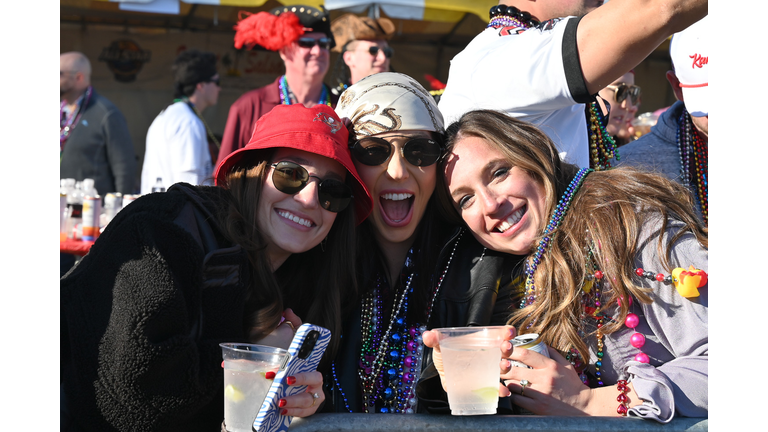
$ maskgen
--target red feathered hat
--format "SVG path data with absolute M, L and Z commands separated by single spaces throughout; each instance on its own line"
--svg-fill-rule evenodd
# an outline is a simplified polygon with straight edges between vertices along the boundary
M 235 48 L 240 49 L 244 47 L 250 49 L 259 46 L 272 51 L 276 51 L 299 39 L 304 33 L 315 32 L 325 33 L 328 38 L 332 40 L 331 48 L 335 47 L 335 41 L 330 28 L 329 16 L 327 11 L 308 6 L 296 5 L 275 8 L 269 12 L 261 12 L 254 14 L 243 11 L 240 14 L 238 23 L 234 28 L 236 32 L 234 39 Z

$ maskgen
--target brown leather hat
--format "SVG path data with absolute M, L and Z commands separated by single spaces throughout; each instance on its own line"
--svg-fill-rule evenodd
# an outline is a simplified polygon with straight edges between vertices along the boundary
M 336 40 L 336 46 L 331 50 L 340 53 L 347 43 L 356 40 L 374 40 L 379 39 L 388 40 L 395 31 L 395 25 L 390 19 L 382 17 L 375 19 L 368 17 L 361 17 L 350 13 L 341 16 L 331 22 L 331 29 Z

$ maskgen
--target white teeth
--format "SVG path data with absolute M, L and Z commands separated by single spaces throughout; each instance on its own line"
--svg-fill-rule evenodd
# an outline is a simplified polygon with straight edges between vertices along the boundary
M 398 201 L 407 199 L 411 198 L 414 194 L 406 193 L 401 193 L 397 194 L 393 193 L 388 193 L 381 196 L 384 199 Z
M 309 221 L 294 215 L 288 212 L 284 211 L 281 211 L 277 213 L 283 217 L 301 225 L 303 225 L 307 227 L 311 227 L 312 223 Z
M 520 221 L 524 213 L 524 209 L 520 209 L 511 215 L 495 229 L 499 230 L 498 231 L 503 233 L 515 224 Z

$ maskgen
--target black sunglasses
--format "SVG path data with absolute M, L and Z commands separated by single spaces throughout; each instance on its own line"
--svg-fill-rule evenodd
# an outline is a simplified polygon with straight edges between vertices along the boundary
M 326 50 L 330 49 L 332 41 L 328 38 L 324 37 L 316 39 L 309 37 L 303 37 L 298 39 L 297 43 L 300 47 L 310 49 L 317 45 Z
M 386 58 L 390 58 L 392 57 L 394 53 L 394 49 L 390 47 L 387 47 L 381 48 L 375 45 L 368 47 L 368 51 L 371 56 L 375 57 L 377 56 L 380 49 L 383 50 L 384 54 Z
M 615 94 L 615 98 L 618 103 L 622 103 L 627 97 L 631 97 L 632 104 L 636 105 L 639 103 L 641 94 L 641 87 L 634 85 L 629 85 L 625 83 L 621 83 L 617 85 L 610 85 L 605 88 L 609 89 L 614 90 Z
M 220 77 L 216 77 L 218 78 L 212 78 L 206 81 L 206 82 L 213 83 L 220 87 Z
M 383 138 L 375 137 L 364 137 L 357 141 L 350 147 L 352 155 L 362 164 L 370 166 L 374 166 L 381 165 L 389 159 L 393 148 L 392 144 Z M 442 146 L 436 141 L 432 139 L 422 138 L 414 138 L 407 141 L 401 148 L 401 154 L 411 164 L 419 167 L 432 165 L 439 159 L 442 153 Z
M 329 211 L 337 213 L 345 209 L 349 204 L 353 198 L 352 191 L 349 185 L 338 180 L 332 179 L 327 179 L 323 180 L 316 176 L 310 175 L 306 169 L 300 165 L 293 162 L 286 161 L 282 161 L 269 165 L 273 168 L 272 181 L 278 191 L 291 195 L 294 195 L 299 192 L 308 184 L 311 177 L 319 179 L 318 192 L 318 197 L 321 207 Z

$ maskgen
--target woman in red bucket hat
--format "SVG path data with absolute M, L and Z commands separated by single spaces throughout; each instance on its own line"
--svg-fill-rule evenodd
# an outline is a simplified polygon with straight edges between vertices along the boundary
M 326 358 L 336 354 L 342 316 L 355 298 L 355 226 L 371 212 L 372 201 L 352 162 L 348 148 L 348 132 L 332 109 L 326 106 L 279 105 L 257 122 L 250 144 L 222 160 L 214 173 L 216 186 L 193 186 L 179 182 L 164 192 L 145 195 L 128 205 L 113 219 L 82 261 L 61 279 L 61 430 L 216 430 L 222 425 L 224 393 L 221 342 L 247 342 L 286 347 L 302 320 L 331 329 L 333 336 Z M 303 417 L 313 414 L 324 402 L 321 373 L 297 374 L 295 385 L 308 385 L 308 392 L 285 398 L 284 414 Z

